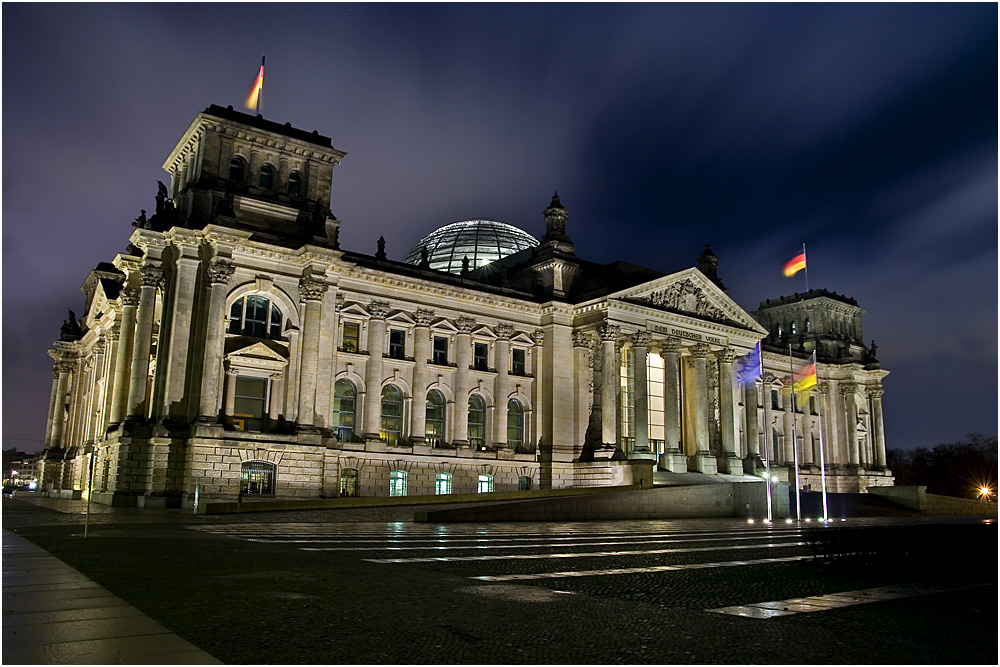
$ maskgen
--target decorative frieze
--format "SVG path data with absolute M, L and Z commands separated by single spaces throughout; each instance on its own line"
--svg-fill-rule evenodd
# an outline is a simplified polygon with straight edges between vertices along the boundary
M 718 319 L 725 319 L 725 313 L 719 308 L 710 303 L 708 297 L 701 288 L 696 285 L 692 279 L 688 278 L 680 282 L 674 284 L 664 290 L 653 292 L 641 300 L 655 306 L 666 307 L 680 311 Z

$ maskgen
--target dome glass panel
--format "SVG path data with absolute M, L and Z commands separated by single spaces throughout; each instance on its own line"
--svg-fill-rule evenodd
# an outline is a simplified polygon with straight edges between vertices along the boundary
M 503 222 L 481 219 L 476 219 L 453 223 L 437 229 L 413 246 L 401 260 L 406 263 L 420 265 L 421 251 L 425 246 L 428 251 L 430 268 L 457 274 L 461 273 L 463 257 L 469 257 L 469 270 L 474 270 L 499 259 L 528 248 L 537 247 L 540 243 L 527 232 Z

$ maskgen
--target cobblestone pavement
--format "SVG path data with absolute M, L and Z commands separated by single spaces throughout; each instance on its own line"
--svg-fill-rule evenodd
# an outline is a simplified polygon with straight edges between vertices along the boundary
M 3 525 L 45 548 L 160 623 L 228 664 L 287 664 L 997 664 L 997 571 L 918 573 L 905 566 L 866 570 L 816 563 L 798 525 L 751 525 L 734 520 L 432 525 L 411 523 L 414 507 L 318 511 L 199 517 L 176 510 L 92 510 L 86 541 L 80 502 L 4 499 Z M 820 611 L 769 618 L 748 618 L 709 610 L 896 586 L 898 590 L 938 591 Z M 873 530 L 886 521 L 869 520 Z

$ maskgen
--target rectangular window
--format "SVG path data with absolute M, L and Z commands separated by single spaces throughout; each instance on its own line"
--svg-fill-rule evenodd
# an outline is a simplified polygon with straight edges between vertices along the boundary
M 816 410 L 815 397 L 811 396 L 810 395 L 809 402 L 809 408 L 810 414 L 816 414 Z
M 488 370 L 488 365 L 487 361 L 488 353 L 488 345 L 485 343 L 474 343 L 474 362 L 473 366 L 475 370 L 483 371 Z
M 772 389 L 771 392 L 771 407 L 776 410 L 780 409 L 779 394 L 778 390 Z
M 359 349 L 360 325 L 354 322 L 345 322 L 343 325 L 342 351 L 356 353 Z
M 512 359 L 511 374 L 521 376 L 525 375 L 525 350 L 516 348 L 512 350 Z
M 265 412 L 265 403 L 267 380 L 263 379 L 236 376 L 235 381 L 234 422 L 240 430 L 260 432 L 263 428 Z
M 398 329 L 391 329 L 389 333 L 389 357 L 395 359 L 403 359 L 405 350 L 405 331 Z
M 448 361 L 448 338 L 445 336 L 435 336 L 433 340 L 433 363 L 439 365 L 447 365 Z
M 663 358 L 655 352 L 649 352 L 647 357 L 648 436 L 652 450 L 658 453 L 665 452 L 663 441 L 665 437 L 665 364 Z

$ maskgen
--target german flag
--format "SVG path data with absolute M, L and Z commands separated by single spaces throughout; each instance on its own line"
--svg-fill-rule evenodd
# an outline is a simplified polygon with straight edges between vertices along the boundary
M 793 373 L 793 390 L 798 394 L 806 392 L 817 384 L 815 351 L 812 356 L 812 360 L 806 365 Z
M 249 109 L 258 109 L 259 96 L 262 89 L 264 70 L 264 57 L 262 57 L 262 63 L 255 81 L 246 102 L 246 107 Z
M 784 276 L 789 277 L 793 276 L 798 272 L 806 268 L 806 255 L 804 251 L 793 258 L 786 263 L 784 267 Z

